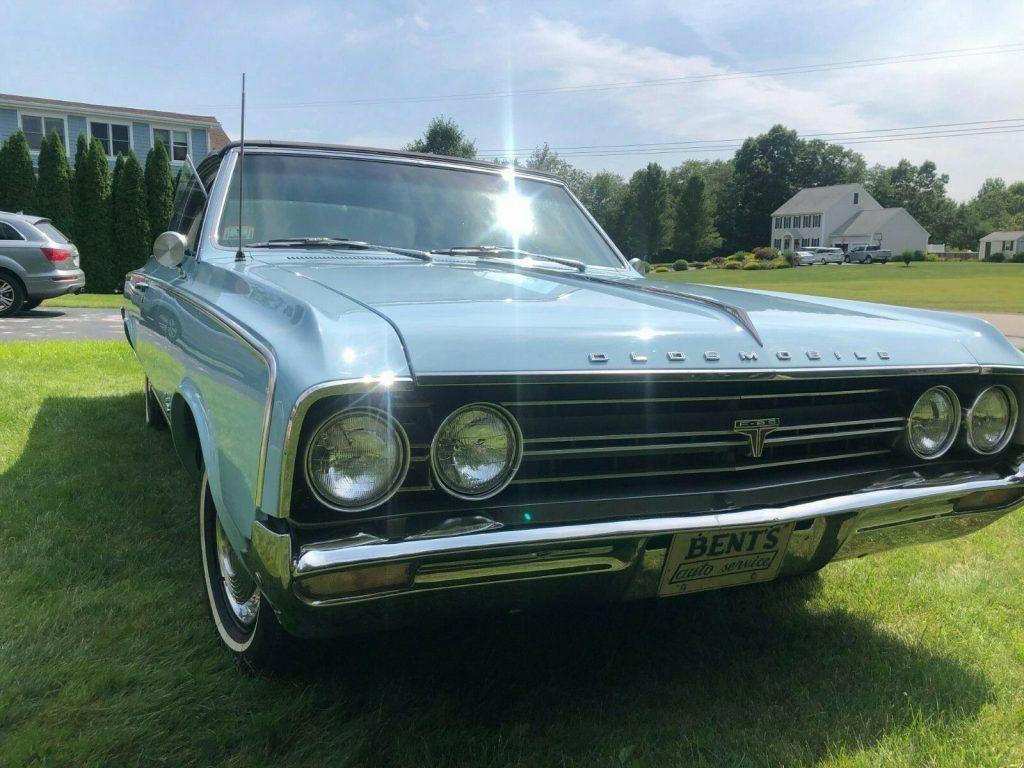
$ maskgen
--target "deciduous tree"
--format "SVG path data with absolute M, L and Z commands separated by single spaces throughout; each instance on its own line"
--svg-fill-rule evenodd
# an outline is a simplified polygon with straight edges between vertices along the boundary
M 705 260 L 721 245 L 722 240 L 715 226 L 713 206 L 706 193 L 705 182 L 700 174 L 694 172 L 683 183 L 674 198 L 673 211 L 673 233 L 672 244 L 673 250 L 677 255 L 688 259 Z
M 650 163 L 646 167 L 635 172 L 628 183 L 625 207 L 626 221 L 626 245 L 629 255 L 650 261 L 655 258 L 669 242 L 670 230 L 668 175 L 658 163 Z
M 442 115 L 431 120 L 423 137 L 412 142 L 406 146 L 408 150 L 418 152 L 471 159 L 476 157 L 476 151 L 475 142 L 468 140 L 462 130 L 455 121 Z

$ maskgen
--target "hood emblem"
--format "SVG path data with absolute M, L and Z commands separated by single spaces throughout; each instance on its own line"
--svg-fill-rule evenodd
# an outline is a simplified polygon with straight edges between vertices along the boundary
M 746 436 L 748 440 L 752 457 L 756 459 L 762 456 L 767 436 L 779 428 L 781 421 L 777 418 L 763 418 L 759 419 L 749 419 L 735 420 L 733 432 Z

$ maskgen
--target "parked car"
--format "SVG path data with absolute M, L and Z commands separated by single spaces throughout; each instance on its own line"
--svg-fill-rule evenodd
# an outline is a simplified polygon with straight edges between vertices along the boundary
M 83 291 L 85 284 L 85 274 L 79 267 L 79 253 L 73 243 L 46 218 L 18 213 L 0 212 L 0 317 L 5 317 L 34 308 L 46 299 Z
M 971 532 L 1024 505 L 1024 430 L 1018 418 L 1024 387 L 1024 355 L 982 320 L 939 312 L 647 279 L 633 269 L 560 180 L 541 172 L 412 153 L 269 142 L 246 144 L 242 174 L 238 144 L 230 144 L 181 177 L 170 231 L 157 237 L 152 260 L 126 277 L 125 332 L 144 370 L 147 422 L 169 429 L 175 449 L 197 485 L 201 566 L 214 626 L 226 649 L 256 667 L 295 657 L 285 649 L 291 637 L 334 634 L 569 600 L 626 600 L 675 596 L 805 574 L 834 561 Z
M 892 259 L 892 252 L 877 245 L 857 245 L 847 251 L 846 256 L 846 261 L 850 263 L 872 263 L 876 262 L 887 263 Z
M 839 264 L 843 263 L 845 259 L 845 255 L 840 248 L 826 247 L 807 247 L 798 252 L 807 254 L 807 258 L 801 258 L 799 263 L 804 264 Z

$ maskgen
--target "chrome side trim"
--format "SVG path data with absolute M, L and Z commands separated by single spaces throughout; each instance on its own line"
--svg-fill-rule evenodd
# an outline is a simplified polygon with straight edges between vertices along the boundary
M 367 377 L 323 382 L 313 386 L 304 391 L 297 399 L 288 418 L 282 452 L 282 472 L 278 515 L 284 518 L 289 517 L 292 487 L 294 479 L 301 428 L 308 410 L 319 400 L 328 397 L 356 393 L 368 394 L 375 391 L 393 391 L 407 388 L 412 385 L 412 379 L 407 377 L 397 377 L 393 381 L 383 382 L 377 379 Z
M 878 512 L 886 510 L 894 523 L 913 516 L 913 505 L 947 499 L 952 501 L 974 492 L 1018 488 L 1024 495 L 1024 463 L 1012 475 L 1000 478 L 978 474 L 955 482 L 944 483 L 909 480 L 899 487 L 871 490 L 776 508 L 763 508 L 694 516 L 646 518 L 560 526 L 509 528 L 428 540 L 404 540 L 363 546 L 303 551 L 294 563 L 292 573 L 296 578 L 358 566 L 481 552 L 499 556 L 501 548 L 578 544 L 608 540 L 651 537 L 693 530 L 717 529 L 790 522 L 849 514 L 871 519 L 872 524 L 878 524 Z M 1010 508 L 1020 502 L 1020 498 L 1005 501 L 999 508 Z
M 256 509 L 262 507 L 270 424 L 277 382 L 277 360 L 267 345 L 248 329 L 213 305 L 196 296 L 190 294 L 162 279 L 147 275 L 144 280 L 157 284 L 175 298 L 188 304 L 208 317 L 251 348 L 264 359 L 268 367 L 268 389 L 261 428 L 261 438 L 255 486 L 253 496 Z

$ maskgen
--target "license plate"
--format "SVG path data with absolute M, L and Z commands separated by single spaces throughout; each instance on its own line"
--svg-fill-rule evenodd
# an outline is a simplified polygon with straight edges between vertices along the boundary
M 793 529 L 793 522 L 763 526 L 695 531 L 674 535 L 667 554 L 659 590 L 659 596 L 670 596 L 770 580 L 777 575 Z

